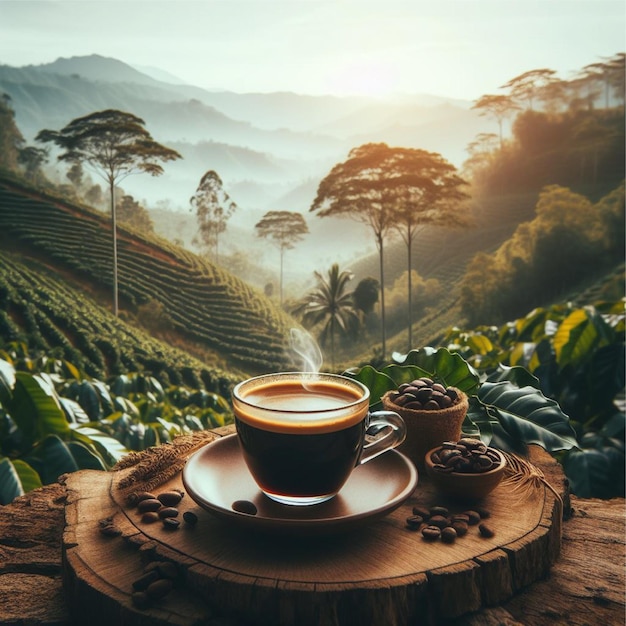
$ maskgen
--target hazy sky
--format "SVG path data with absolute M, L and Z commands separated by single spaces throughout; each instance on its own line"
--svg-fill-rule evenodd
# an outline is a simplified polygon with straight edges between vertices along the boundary
M 523 71 L 546 67 L 556 70 L 561 78 L 569 78 L 583 66 L 626 50 L 626 3 L 622 0 L 247 0 L 169 0 L 88 0 L 60 1 L 0 0 L 0 63 L 15 66 L 53 62 L 56 58 L 93 54 L 113 57 L 132 65 L 155 66 L 198 86 L 242 92 L 294 91 L 300 93 L 359 93 L 412 92 L 473 99 L 487 93 L 498 93 L 498 87 Z

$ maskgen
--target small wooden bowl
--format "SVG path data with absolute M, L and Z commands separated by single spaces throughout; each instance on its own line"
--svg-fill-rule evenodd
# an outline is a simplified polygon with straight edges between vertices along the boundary
M 431 481 L 440 492 L 456 500 L 469 501 L 477 501 L 483 499 L 496 488 L 504 476 L 507 463 L 503 454 L 497 449 L 489 448 L 499 456 L 500 462 L 496 467 L 486 472 L 478 473 L 444 472 L 434 469 L 434 464 L 430 455 L 442 447 L 438 446 L 429 451 L 425 456 L 424 461 L 426 472 Z

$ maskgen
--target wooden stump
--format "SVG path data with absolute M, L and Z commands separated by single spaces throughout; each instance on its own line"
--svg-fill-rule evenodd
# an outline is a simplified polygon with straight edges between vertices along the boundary
M 423 476 L 410 500 L 384 518 L 345 533 L 318 537 L 307 537 L 258 533 L 228 524 L 200 508 L 187 496 L 177 508 L 196 513 L 199 519 L 195 528 L 182 525 L 177 531 L 167 530 L 159 523 L 143 524 L 139 513 L 128 507 L 116 486 L 124 472 L 106 473 L 83 471 L 67 477 L 66 529 L 63 540 L 64 576 L 74 619 L 95 624 L 211 624 L 220 615 L 232 622 L 248 624 L 400 625 L 407 624 L 440 624 L 476 610 L 501 603 L 546 574 L 559 553 L 561 542 L 562 499 L 544 482 L 535 479 L 521 485 L 506 480 L 481 504 L 491 512 L 489 523 L 495 531 L 494 538 L 482 538 L 474 525 L 466 536 L 449 545 L 424 541 L 419 533 L 407 529 L 405 521 L 414 506 L 448 505 L 458 513 L 466 508 L 446 503 Z M 142 610 L 132 605 L 133 582 L 140 578 L 148 561 L 171 561 L 177 565 L 178 576 L 173 592 Z M 100 531 L 100 520 L 110 517 L 121 536 L 104 536 Z M 157 492 L 184 488 L 179 474 Z M 509 495 L 515 487 L 515 499 Z

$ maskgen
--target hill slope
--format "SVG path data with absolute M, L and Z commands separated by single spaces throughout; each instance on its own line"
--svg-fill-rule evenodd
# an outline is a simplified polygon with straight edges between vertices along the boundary
M 184 250 L 157 238 L 144 235 L 121 226 L 118 230 L 119 293 L 121 314 L 130 319 L 146 319 L 157 334 L 179 344 L 188 352 L 207 361 L 222 364 L 227 369 L 250 374 L 284 368 L 288 362 L 286 351 L 289 330 L 298 324 L 268 299 L 228 272 Z M 0 247 L 26 259 L 35 260 L 78 290 L 87 293 L 104 307 L 110 306 L 112 290 L 112 251 L 110 221 L 104 214 L 35 192 L 15 181 L 0 177 Z M 0 275 L 6 272 L 7 264 L 0 266 Z M 19 325 L 19 314 L 13 321 Z

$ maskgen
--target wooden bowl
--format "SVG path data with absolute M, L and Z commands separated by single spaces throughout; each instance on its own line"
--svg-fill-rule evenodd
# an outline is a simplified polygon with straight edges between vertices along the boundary
M 500 460 L 496 467 L 488 471 L 479 473 L 444 472 L 434 469 L 434 464 L 431 458 L 432 453 L 439 450 L 442 446 L 437 446 L 429 451 L 425 456 L 424 461 L 426 472 L 434 486 L 442 493 L 451 498 L 462 501 L 473 502 L 483 499 L 496 488 L 504 476 L 507 463 L 503 453 L 491 447 L 490 450 L 496 453 Z

